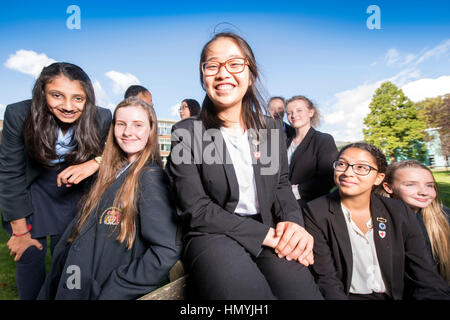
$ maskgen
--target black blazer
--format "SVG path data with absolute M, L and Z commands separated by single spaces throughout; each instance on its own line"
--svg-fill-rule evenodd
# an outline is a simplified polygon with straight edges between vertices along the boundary
M 432 267 L 426 247 L 425 240 L 416 218 L 410 208 L 402 201 L 388 198 L 372 193 L 370 206 L 373 222 L 374 240 L 382 276 L 388 292 L 393 299 L 413 298 L 418 299 L 450 299 L 450 293 L 449 288 L 443 280 Z M 353 263 L 352 258 L 352 249 L 344 215 L 341 208 L 339 190 L 312 201 L 307 204 L 304 211 L 306 229 L 314 238 L 314 263 L 311 268 L 320 289 L 326 299 L 347 299 L 351 283 Z M 379 237 L 379 224 L 375 218 L 382 218 L 386 220 L 386 234 L 384 238 Z
M 26 100 L 6 106 L 2 135 L 2 142 L 0 146 L 0 207 L 2 211 L 2 219 L 6 222 L 23 218 L 33 214 L 32 210 L 31 201 L 28 189 L 31 184 L 40 174 L 42 167 L 31 159 L 26 152 L 23 135 L 23 125 L 30 112 L 31 100 Z M 106 140 L 112 117 L 110 110 L 105 108 L 97 107 L 97 127 L 103 142 Z
M 170 269 L 179 258 L 182 247 L 178 245 L 177 232 L 177 219 L 169 188 L 169 181 L 166 175 L 160 167 L 154 164 L 149 164 L 140 176 L 136 202 L 136 235 L 132 248 L 128 250 L 125 243 L 119 243 L 116 238 L 121 230 L 114 225 L 105 225 L 106 216 L 111 210 L 115 196 L 122 185 L 128 173 L 129 169 L 118 178 L 114 182 L 104 193 L 95 212 L 91 213 L 81 231 L 72 244 L 66 242 L 72 234 L 76 219 L 72 220 L 54 250 L 51 269 L 47 276 L 37 299 L 62 299 L 66 300 L 89 299 L 135 299 L 159 287 L 167 277 Z M 68 288 L 67 283 L 71 283 L 74 275 L 73 266 L 78 266 L 80 273 L 80 288 Z
M 289 168 L 289 179 L 292 185 L 298 184 L 298 187 L 301 198 L 300 203 L 304 204 L 309 201 L 319 197 L 328 193 L 334 185 L 333 176 L 333 168 L 332 163 L 336 159 L 338 152 L 333 137 L 329 134 L 320 132 L 311 127 L 307 133 L 303 140 L 297 148 L 292 156 Z M 287 140 L 287 148 L 290 145 L 294 137 Z
M 262 248 L 262 243 L 270 227 L 274 227 L 279 221 L 290 221 L 304 226 L 302 213 L 293 195 L 288 179 L 288 171 L 285 141 L 279 121 L 275 121 L 271 118 L 265 117 L 268 129 L 268 137 L 261 140 L 259 147 L 261 158 L 256 161 L 254 157 L 255 145 L 250 143 L 251 154 L 254 162 L 253 168 L 262 222 L 242 217 L 233 213 L 239 201 L 239 188 L 236 174 L 220 130 L 206 130 L 201 121 L 191 118 L 180 121 L 174 125 L 172 136 L 172 148 L 168 163 L 168 171 L 172 179 L 174 189 L 177 194 L 177 202 L 178 212 L 188 225 L 187 238 L 208 233 L 224 234 L 232 238 L 243 246 L 254 256 L 258 256 Z M 202 161 L 202 153 L 216 156 L 216 162 L 209 161 Z M 269 163 L 268 154 L 272 156 Z M 184 157 L 184 163 L 179 159 Z M 227 159 L 225 163 L 220 159 Z
M 287 123 L 285 122 L 283 122 L 283 128 L 286 136 L 286 140 L 294 138 L 296 134 L 296 132 L 295 128 L 294 128 Z

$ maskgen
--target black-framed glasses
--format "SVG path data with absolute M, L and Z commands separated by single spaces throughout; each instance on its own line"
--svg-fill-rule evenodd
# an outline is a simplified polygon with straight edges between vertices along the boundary
M 358 175 L 364 176 L 369 174 L 372 170 L 378 171 L 378 169 L 366 164 L 362 164 L 358 163 L 354 164 L 350 164 L 344 161 L 338 160 L 337 160 L 333 162 L 333 167 L 336 171 L 340 172 L 344 172 L 349 168 L 347 167 L 351 167 L 354 173 Z
M 222 63 L 215 61 L 207 61 L 202 63 L 201 66 L 202 71 L 205 76 L 212 76 L 217 74 L 223 65 L 229 73 L 234 74 L 240 73 L 244 71 L 245 67 L 248 63 L 245 58 L 232 58 Z

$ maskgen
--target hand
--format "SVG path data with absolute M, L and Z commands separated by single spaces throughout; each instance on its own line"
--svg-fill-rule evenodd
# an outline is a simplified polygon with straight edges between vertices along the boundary
M 61 172 L 57 177 L 57 184 L 59 188 L 64 184 L 68 187 L 72 186 L 73 184 L 77 184 L 93 174 L 99 169 L 99 164 L 94 160 L 90 160 L 81 164 L 70 166 Z
M 287 260 L 296 260 L 306 266 L 314 263 L 313 254 L 313 245 L 314 241 L 312 236 L 303 228 L 298 224 L 291 222 L 279 222 L 276 227 L 276 236 L 281 238 L 275 248 L 275 251 L 280 258 L 286 257 Z
M 35 246 L 40 250 L 44 249 L 43 248 L 42 244 L 37 240 L 32 238 L 30 234 L 29 233 L 25 235 L 20 237 L 12 236 L 11 237 L 7 243 L 7 246 L 10 251 L 10 255 L 15 256 L 13 261 L 18 262 L 21 258 L 22 254 L 31 246 Z

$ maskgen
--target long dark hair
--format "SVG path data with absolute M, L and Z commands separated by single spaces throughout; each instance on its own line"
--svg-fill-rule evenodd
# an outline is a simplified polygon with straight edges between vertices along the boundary
M 252 50 L 248 43 L 240 36 L 230 32 L 224 32 L 216 34 L 210 41 L 208 41 L 202 49 L 200 60 L 200 81 L 203 89 L 204 89 L 203 76 L 201 65 L 206 59 L 207 51 L 210 44 L 221 38 L 228 38 L 234 41 L 241 49 L 248 63 L 250 74 L 251 84 L 243 98 L 242 103 L 242 117 L 247 129 L 260 129 L 266 127 L 263 114 L 263 108 L 264 102 L 261 94 L 257 87 L 259 83 L 259 76 L 257 64 Z M 200 117 L 206 129 L 213 128 L 219 128 L 224 126 L 224 121 L 219 118 L 213 103 L 207 94 L 206 95 L 202 104 L 202 110 L 200 114 Z
M 76 164 L 85 162 L 94 155 L 100 155 L 102 151 L 101 140 L 97 130 L 95 98 L 94 90 L 91 82 L 87 74 L 79 67 L 70 63 L 58 62 L 45 67 L 36 81 L 32 93 L 32 100 L 30 113 L 25 121 L 23 130 L 24 140 L 28 154 L 32 159 L 45 166 L 49 167 L 53 165 L 49 161 L 57 158 L 55 147 L 59 126 L 57 118 L 50 112 L 47 103 L 45 93 L 45 85 L 54 79 L 59 76 L 64 76 L 73 81 L 79 81 L 86 95 L 86 102 L 82 113 L 79 119 L 72 125 L 74 133 L 71 144 L 76 147 L 65 155 L 65 161 L 72 164 Z

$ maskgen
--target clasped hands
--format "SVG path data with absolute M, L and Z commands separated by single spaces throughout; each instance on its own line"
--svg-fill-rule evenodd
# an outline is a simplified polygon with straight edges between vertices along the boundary
M 264 240 L 263 245 L 273 248 L 279 258 L 285 258 L 288 260 L 296 260 L 303 265 L 308 266 L 314 263 L 313 246 L 314 241 L 312 236 L 301 226 L 293 222 L 279 222 L 275 229 L 271 227 Z

